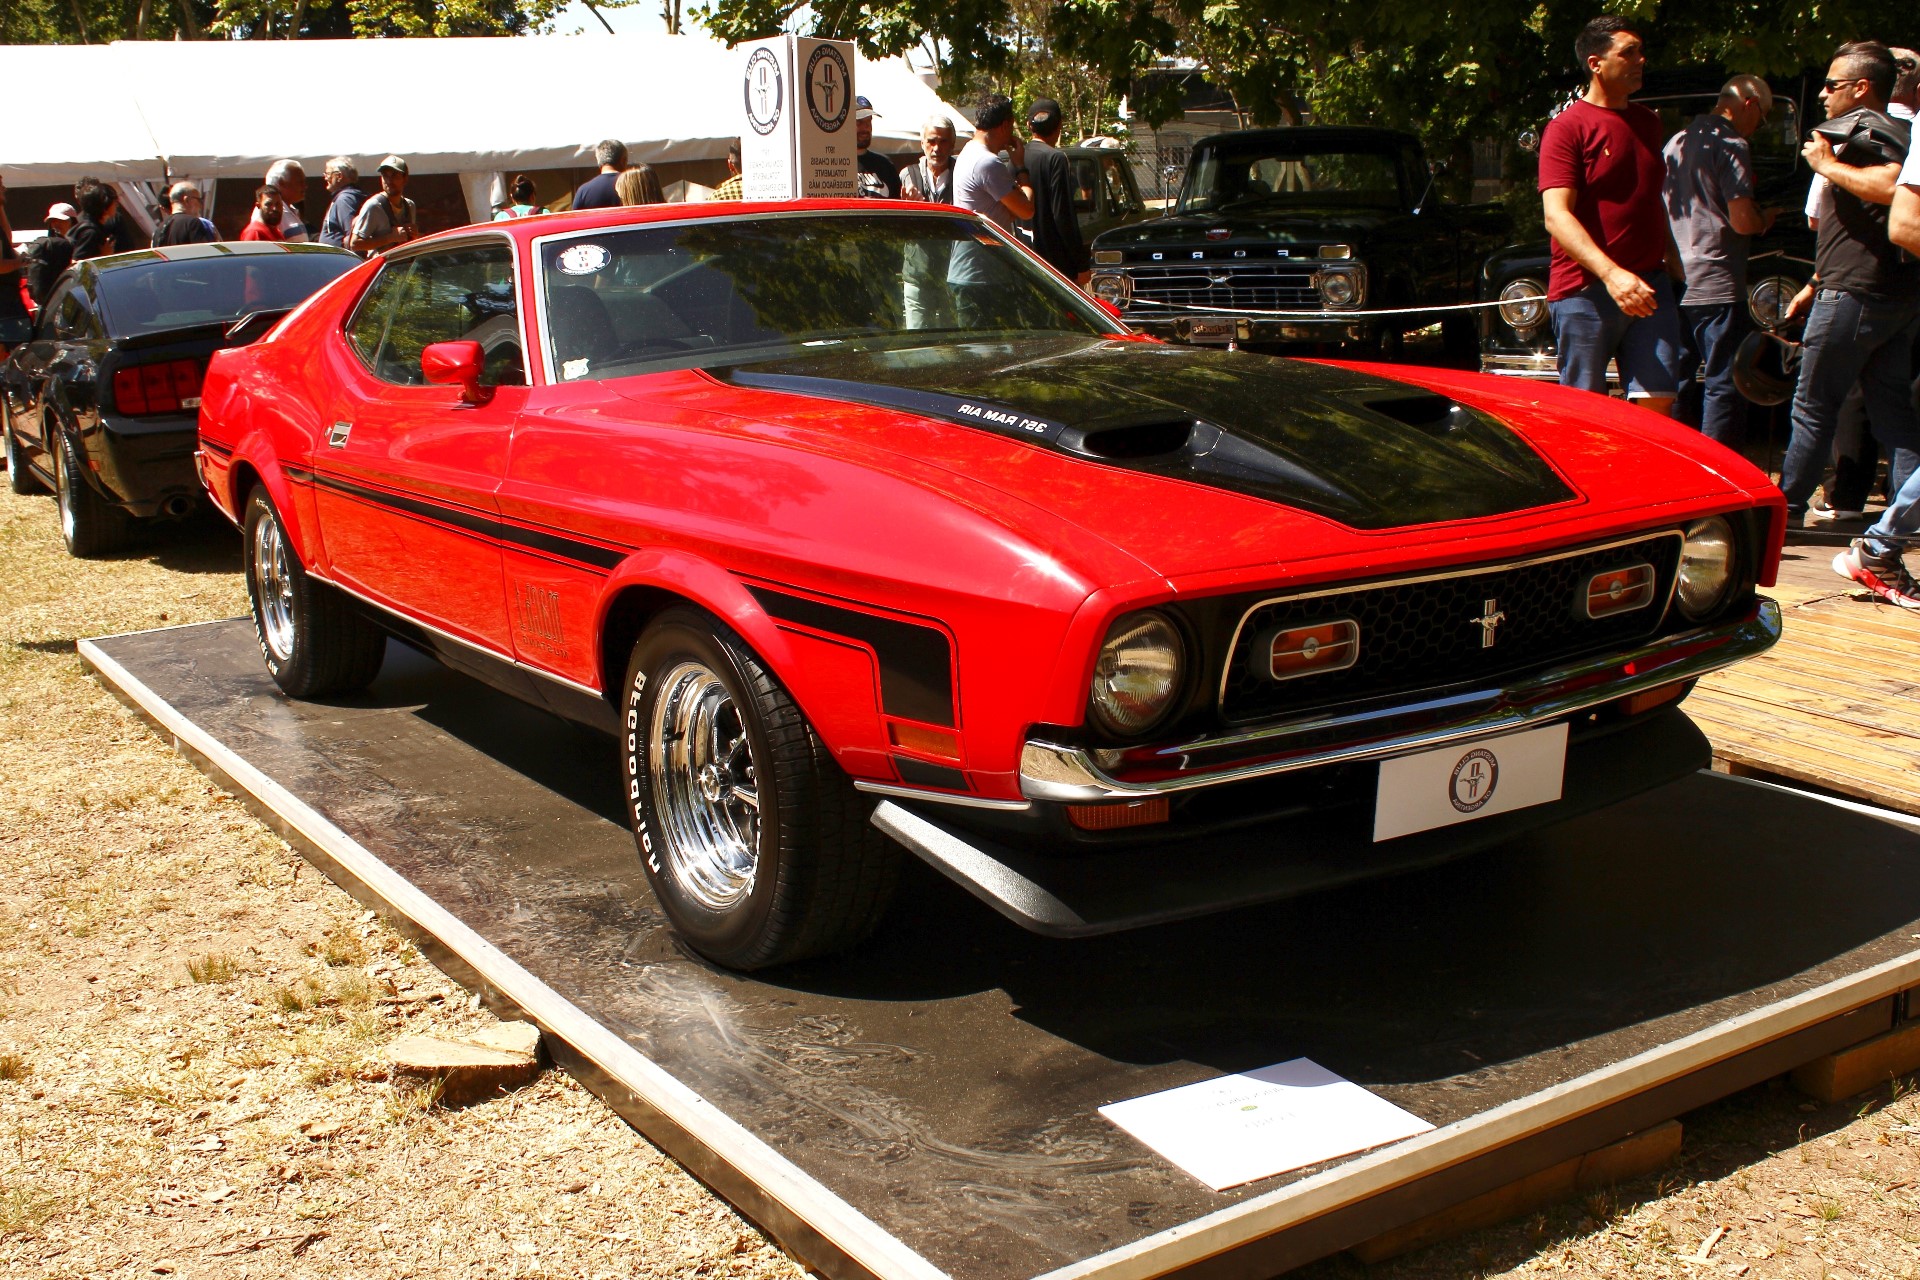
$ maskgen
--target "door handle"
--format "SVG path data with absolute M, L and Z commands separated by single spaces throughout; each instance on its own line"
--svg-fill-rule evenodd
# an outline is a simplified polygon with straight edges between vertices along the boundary
M 346 446 L 352 427 L 352 423 L 347 421 L 337 421 L 332 424 L 328 438 L 329 447 L 340 448 Z

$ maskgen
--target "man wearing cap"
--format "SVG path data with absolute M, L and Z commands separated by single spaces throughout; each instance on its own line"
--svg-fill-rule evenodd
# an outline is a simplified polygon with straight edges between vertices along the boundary
M 1029 123 L 1032 136 L 1024 151 L 1034 210 L 1031 219 L 1034 250 L 1059 272 L 1083 285 L 1090 279 L 1090 261 L 1077 219 L 1074 202 L 1075 183 L 1069 160 L 1056 148 L 1064 117 L 1058 102 L 1042 98 L 1031 103 Z
M 174 184 L 168 191 L 170 213 L 155 229 L 153 242 L 155 246 L 183 245 L 214 242 L 219 238 L 214 225 L 202 216 L 203 197 L 199 188 L 192 182 L 182 181 Z
M 59 277 L 73 261 L 74 248 L 69 233 L 78 219 L 78 211 L 70 204 L 62 202 L 51 205 L 45 216 L 44 224 L 48 232 L 46 236 L 29 244 L 23 252 L 28 278 L 28 288 L 36 307 L 44 305 Z
M 408 177 L 407 161 L 396 155 L 389 155 L 380 163 L 378 173 L 381 191 L 364 202 L 354 222 L 348 244 L 349 249 L 365 254 L 381 252 L 409 241 L 418 235 L 415 204 L 403 195 Z
M 1016 174 L 1024 172 L 1024 148 L 1014 126 L 1012 101 L 1003 94 L 983 94 L 976 108 L 974 134 L 956 159 L 954 173 L 954 203 L 984 217 L 1008 231 L 1016 219 L 1033 217 L 1032 190 L 1017 180 Z M 964 328 L 982 327 L 991 314 L 996 284 L 991 258 L 968 240 L 953 245 L 947 276 L 958 324 Z
M 891 159 L 870 149 L 875 111 L 866 96 L 857 96 L 855 105 L 856 139 L 858 149 L 859 195 L 866 198 L 899 199 L 901 195 L 901 183 L 897 168 Z

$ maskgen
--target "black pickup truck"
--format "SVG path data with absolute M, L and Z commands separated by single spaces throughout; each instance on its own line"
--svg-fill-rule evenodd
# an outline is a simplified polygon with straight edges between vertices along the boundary
M 1512 234 L 1510 217 L 1498 206 L 1458 206 L 1441 199 L 1417 138 L 1397 131 L 1364 127 L 1309 126 L 1224 133 L 1197 143 L 1176 203 L 1170 215 L 1109 231 L 1094 240 L 1091 291 L 1144 331 L 1183 342 L 1265 346 L 1310 343 L 1361 347 L 1391 355 L 1405 332 L 1441 322 L 1452 349 L 1472 355 L 1477 329 L 1472 312 L 1434 312 L 1421 309 L 1473 301 L 1481 261 Z

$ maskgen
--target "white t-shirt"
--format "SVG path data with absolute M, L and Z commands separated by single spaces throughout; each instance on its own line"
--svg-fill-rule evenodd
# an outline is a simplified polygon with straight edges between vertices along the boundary
M 954 204 L 977 213 L 1004 229 L 1011 229 L 1014 218 L 1001 199 L 1015 187 L 1013 170 L 978 138 L 969 140 L 955 159 L 953 175 Z M 986 251 L 970 242 L 955 244 L 949 264 L 948 279 L 949 284 L 989 284 L 993 280 L 986 267 Z
M 1898 178 L 1898 184 L 1920 190 L 1920 147 L 1915 147 L 1909 151 Z

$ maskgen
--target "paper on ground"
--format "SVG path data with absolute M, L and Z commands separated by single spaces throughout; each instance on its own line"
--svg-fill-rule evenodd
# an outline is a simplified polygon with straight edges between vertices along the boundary
M 1435 1127 L 1303 1057 L 1252 1072 L 1226 1076 L 1099 1108 L 1102 1115 L 1216 1191 L 1417 1135 Z

